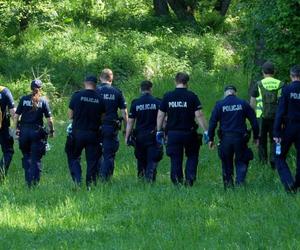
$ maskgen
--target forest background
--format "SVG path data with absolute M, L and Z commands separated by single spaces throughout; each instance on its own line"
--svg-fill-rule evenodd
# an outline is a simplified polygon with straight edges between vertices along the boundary
M 44 249 L 71 249 L 94 248 L 117 249 L 187 249 L 212 248 L 217 249 L 264 248 L 299 248 L 299 202 L 299 197 L 289 197 L 283 192 L 277 173 L 265 166 L 259 165 L 256 159 L 250 165 L 247 188 L 224 192 L 222 186 L 220 163 L 216 153 L 205 148 L 201 149 L 197 184 L 191 189 L 172 187 L 169 178 L 169 162 L 166 156 L 159 166 L 157 184 L 153 186 L 145 185 L 137 181 L 133 151 L 122 144 L 117 159 L 116 173 L 112 183 L 98 186 L 88 194 L 84 188 L 78 192 L 73 192 L 64 153 L 65 130 L 68 121 L 66 113 L 71 93 L 81 88 L 84 77 L 89 74 L 98 75 L 105 66 L 113 69 L 115 76 L 114 84 L 122 90 L 130 106 L 131 100 L 139 95 L 139 82 L 147 78 L 154 82 L 154 95 L 160 97 L 174 86 L 174 74 L 179 71 L 187 71 L 191 76 L 190 88 L 200 96 L 207 119 L 217 99 L 222 98 L 224 85 L 235 84 L 241 97 L 248 99 L 249 87 L 262 77 L 260 67 L 264 61 L 270 60 L 276 64 L 276 77 L 289 83 L 289 68 L 300 61 L 300 0 L 211 0 L 75 0 L 1 0 L 0 8 L 0 84 L 10 88 L 17 102 L 20 97 L 29 92 L 29 84 L 33 78 L 41 78 L 45 84 L 44 91 L 50 100 L 56 122 L 57 132 L 56 138 L 50 141 L 52 148 L 44 159 L 44 170 L 40 186 L 29 192 L 25 186 L 20 154 L 16 142 L 15 147 L 16 153 L 7 179 L 0 187 L 0 248 L 5 249 L 39 248 Z M 294 168 L 295 154 L 290 155 L 290 165 Z

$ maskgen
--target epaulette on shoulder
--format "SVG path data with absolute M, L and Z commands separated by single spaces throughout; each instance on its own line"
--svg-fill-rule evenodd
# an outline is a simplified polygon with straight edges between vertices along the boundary
M 174 90 L 173 91 L 169 91 L 164 94 L 163 96 L 166 96 L 172 93 Z
M 132 100 L 131 102 L 133 105 L 134 102 L 138 101 L 138 98 L 136 98 Z
M 112 87 L 117 91 L 122 94 L 122 90 L 115 86 Z
M 74 91 L 72 95 L 73 96 L 81 92 L 83 90 L 76 90 L 78 91 Z

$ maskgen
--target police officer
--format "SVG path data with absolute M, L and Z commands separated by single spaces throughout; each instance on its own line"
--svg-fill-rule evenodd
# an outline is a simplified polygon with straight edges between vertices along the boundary
M 239 99 L 236 95 L 237 89 L 233 86 L 227 86 L 225 89 L 225 98 L 217 103 L 214 108 L 210 119 L 208 132 L 209 142 L 209 146 L 212 150 L 214 144 L 215 130 L 219 122 L 220 124 L 221 142 L 220 144 L 219 153 L 222 163 L 223 180 L 225 188 L 233 186 L 233 175 L 234 165 L 233 160 L 235 160 L 236 174 L 236 184 L 240 185 L 244 184 L 247 172 L 247 166 L 249 162 L 248 155 L 249 150 L 247 146 L 247 133 L 246 118 L 250 121 L 253 131 L 253 138 L 258 145 L 259 127 L 254 111 L 246 101 Z
M 202 106 L 198 97 L 196 94 L 188 90 L 189 75 L 181 72 L 175 76 L 176 90 L 166 93 L 163 98 L 157 118 L 157 140 L 162 144 L 163 136 L 162 128 L 165 117 L 167 116 L 166 134 L 167 136 L 167 154 L 171 159 L 171 181 L 175 184 L 183 184 L 183 170 L 182 172 L 183 157 L 184 151 L 187 157 L 185 172 L 185 185 L 192 186 L 196 178 L 199 152 L 201 143 L 197 134 L 197 126 L 195 120 L 196 119 L 198 123 L 203 129 L 207 136 L 207 124 L 203 113 L 202 112 Z
M 288 192 L 292 191 L 296 191 L 300 186 L 300 117 L 300 65 L 296 65 L 290 69 L 290 74 L 292 81 L 292 83 L 288 85 L 283 89 L 276 115 L 274 126 L 274 140 L 277 144 L 277 148 L 281 142 L 281 153 L 280 151 L 280 147 L 276 150 L 275 162 L 281 181 L 285 188 Z M 293 178 L 290 170 L 287 164 L 286 160 L 288 152 L 292 144 L 294 144 L 296 148 L 297 154 L 297 166 L 295 180 L 295 182 Z
M 14 100 L 10 91 L 7 87 L 0 86 L 0 141 L 2 152 L 3 152 L 3 156 L 0 162 L 0 179 L 1 179 L 6 175 L 11 162 L 14 151 L 13 146 L 14 141 L 12 136 L 11 136 L 9 131 L 10 123 L 10 114 L 13 118 L 14 117 L 15 111 L 14 104 Z
M 97 166 L 101 155 L 101 145 L 100 147 L 101 134 L 100 129 L 102 118 L 105 112 L 105 105 L 101 97 L 96 90 L 97 78 L 93 76 L 88 76 L 84 82 L 85 89 L 74 93 L 69 104 L 69 118 L 73 120 L 72 125 L 73 147 L 73 152 L 69 163 L 71 166 L 71 175 L 76 185 L 81 185 L 81 170 L 80 157 L 84 148 L 85 150 L 87 164 L 86 184 L 89 191 L 92 182 L 96 183 Z
M 263 80 L 257 82 L 251 92 L 251 98 L 250 103 L 252 108 L 256 110 L 256 115 L 259 120 L 260 126 L 259 154 L 259 159 L 262 164 L 267 164 L 268 160 L 268 136 L 270 145 L 269 152 L 269 161 L 273 169 L 275 169 L 274 160 L 274 153 L 273 128 L 276 111 L 278 102 L 278 98 L 281 94 L 281 90 L 284 85 L 281 81 L 275 78 L 274 77 L 275 70 L 274 66 L 271 62 L 267 62 L 262 65 Z
M 152 96 L 152 82 L 148 81 L 143 81 L 140 87 L 141 93 L 141 97 L 132 101 L 127 126 L 125 140 L 126 144 L 130 144 L 130 136 L 135 137 L 135 156 L 137 160 L 138 178 L 145 178 L 146 181 L 151 182 L 155 181 L 156 173 L 158 162 L 162 159 L 163 153 L 163 147 L 156 142 L 156 122 L 158 110 L 160 105 L 160 101 Z M 135 129 L 132 136 L 134 126 L 135 124 Z
M 101 181 L 108 181 L 112 176 L 114 171 L 115 157 L 117 150 L 118 152 L 119 145 L 118 132 L 121 128 L 122 120 L 124 121 L 125 129 L 126 127 L 128 117 L 125 99 L 121 91 L 112 86 L 113 78 L 113 72 L 109 69 L 105 69 L 100 73 L 100 78 L 101 84 L 97 85 L 97 90 L 104 100 L 106 111 L 103 122 L 102 129 L 102 134 L 103 156 L 101 159 L 99 166 L 99 173 Z M 122 119 L 119 119 L 118 114 L 119 108 L 122 115 Z
M 53 137 L 54 133 L 53 120 L 47 99 L 43 97 L 41 92 L 42 86 L 42 81 L 37 79 L 32 81 L 31 86 L 32 93 L 21 98 L 18 105 L 15 116 L 17 123 L 21 122 L 17 128 L 16 132 L 19 137 L 19 146 L 23 156 L 22 162 L 25 173 L 25 180 L 29 187 L 38 184 L 40 180 L 40 175 L 42 167 L 41 160 L 42 156 L 45 155 L 46 148 L 47 136 Z M 49 130 L 47 133 L 43 127 L 43 117 L 47 118 Z

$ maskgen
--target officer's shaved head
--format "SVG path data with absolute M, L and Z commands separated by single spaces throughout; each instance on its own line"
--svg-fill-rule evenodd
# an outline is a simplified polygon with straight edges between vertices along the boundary
M 182 84 L 187 85 L 188 81 L 189 83 L 189 79 L 190 79 L 188 74 L 183 72 L 180 72 L 176 74 L 175 79 L 175 80 L 177 84 Z
M 293 66 L 290 70 L 290 74 L 292 78 L 300 78 L 300 65 L 297 65 Z
M 269 61 L 265 62 L 262 66 L 262 70 L 264 74 L 269 75 L 273 75 L 275 72 L 275 67 L 273 63 Z
M 111 69 L 105 68 L 107 69 L 102 70 L 101 74 L 100 75 L 100 81 L 105 82 L 110 82 L 110 84 L 113 80 L 113 73 Z
M 152 89 L 152 87 L 153 85 L 151 81 L 146 80 L 141 82 L 140 88 L 142 92 L 151 91 Z

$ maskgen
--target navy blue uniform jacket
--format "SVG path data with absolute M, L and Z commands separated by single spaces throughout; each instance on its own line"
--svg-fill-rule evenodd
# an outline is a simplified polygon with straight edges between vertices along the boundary
M 150 94 L 143 94 L 141 97 L 132 101 L 132 104 L 130 109 L 129 118 L 134 119 L 136 119 L 136 130 L 141 131 L 151 131 L 155 130 L 158 110 L 161 102 Z
M 164 95 L 160 108 L 161 112 L 167 113 L 168 119 L 167 117 L 167 122 L 166 131 L 191 131 L 197 129 L 197 126 L 195 120 L 195 112 L 202 109 L 201 103 L 197 95 L 191 91 L 185 88 L 177 88 L 173 91 L 169 92 Z
M 276 116 L 275 118 L 274 129 L 273 133 L 274 137 L 281 137 L 282 127 L 282 126 L 286 120 L 286 122 L 296 123 L 300 124 L 300 81 L 295 81 L 283 88 L 282 94 L 279 100 L 279 104 L 277 110 Z
M 215 106 L 210 119 L 209 126 L 208 135 L 211 141 L 213 141 L 215 134 L 215 129 L 220 121 L 220 128 L 222 133 L 235 133 L 243 135 L 247 132 L 246 118 L 250 121 L 253 131 L 253 135 L 254 139 L 258 139 L 259 133 L 259 127 L 254 110 L 251 107 L 247 102 L 239 98 L 234 95 L 229 95 L 222 100 L 218 101 Z
M 100 95 L 94 90 L 83 90 L 75 93 L 73 95 L 70 102 L 69 107 L 73 112 L 73 126 L 72 124 L 74 130 L 83 130 L 98 131 L 101 124 L 101 120 L 102 116 L 105 111 L 105 105 Z
M 3 118 L 2 127 L 8 127 L 9 123 L 9 122 L 6 115 L 7 113 L 7 108 L 9 109 L 13 109 L 14 107 L 14 100 L 11 93 L 9 89 L 5 88 L 0 93 L 0 106 L 2 113 Z
M 34 125 L 43 126 L 43 117 L 50 118 L 52 114 L 47 100 L 45 97 L 41 97 L 39 101 L 38 106 L 36 110 L 33 109 L 32 100 L 31 102 L 32 95 L 28 95 L 22 97 L 19 102 L 16 112 L 17 115 L 21 115 L 21 125 Z
M 118 119 L 118 109 L 126 109 L 126 102 L 124 97 L 121 91 L 114 87 L 108 84 L 102 83 L 97 86 L 97 91 L 101 96 L 105 104 L 105 114 L 103 122 L 103 124 L 111 125 L 113 121 Z

